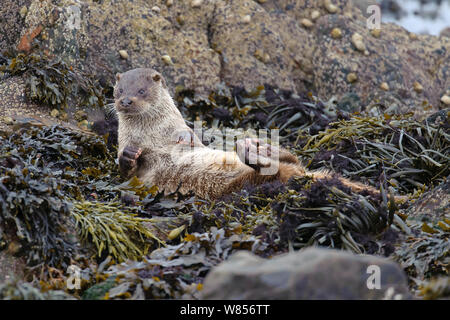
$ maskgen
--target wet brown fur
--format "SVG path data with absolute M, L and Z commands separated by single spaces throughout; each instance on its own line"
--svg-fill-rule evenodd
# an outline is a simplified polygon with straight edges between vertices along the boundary
M 123 172 L 124 178 L 129 178 L 135 175 L 149 185 L 157 185 L 159 189 L 168 192 L 172 192 L 178 189 L 182 193 L 194 192 L 197 196 L 210 199 L 215 199 L 232 192 L 241 190 L 246 184 L 256 185 L 276 180 L 287 182 L 291 177 L 308 175 L 318 179 L 332 177 L 331 173 L 326 171 L 308 172 L 294 155 L 284 149 L 279 149 L 279 171 L 273 175 L 263 175 L 243 162 L 236 153 L 210 149 L 204 145 L 186 124 L 181 114 L 175 105 L 167 89 L 164 78 L 156 70 L 139 68 L 129 71 L 117 76 L 117 82 L 114 90 L 115 104 L 119 119 L 119 131 L 118 135 L 120 159 L 125 147 L 130 146 L 141 149 L 142 153 L 137 160 L 136 167 L 127 172 Z M 356 191 L 366 191 L 377 193 L 374 188 L 342 178 L 339 178 L 343 183 Z M 187 132 L 192 135 L 193 140 L 191 146 L 195 145 L 194 149 L 186 151 L 186 144 L 180 142 L 180 136 Z

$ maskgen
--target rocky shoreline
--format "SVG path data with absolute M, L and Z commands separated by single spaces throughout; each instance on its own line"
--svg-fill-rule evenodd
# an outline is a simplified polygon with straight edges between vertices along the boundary
M 345 0 L 303 1 L 248 0 L 134 1 L 5 0 L 0 12 L 0 226 L 0 299 L 33 299 L 359 299 L 449 299 L 449 173 L 450 37 L 414 34 L 394 24 L 382 24 L 380 29 L 369 30 L 363 4 Z M 247 188 L 215 203 L 192 197 L 166 196 L 134 179 L 124 182 L 118 175 L 116 159 L 117 121 L 108 113 L 115 73 L 145 66 L 156 68 L 168 79 L 168 85 L 187 123 L 201 119 L 205 126 L 239 130 L 280 128 L 281 142 L 312 169 L 329 169 L 382 190 L 381 197 L 355 194 L 333 179 L 315 183 L 306 179 Z M 371 290 L 367 284 L 372 264 L 381 268 L 381 290 Z M 79 270 L 80 289 L 68 289 L 69 267 Z M 390 199 L 394 192 L 408 197 L 406 203 L 395 205 Z

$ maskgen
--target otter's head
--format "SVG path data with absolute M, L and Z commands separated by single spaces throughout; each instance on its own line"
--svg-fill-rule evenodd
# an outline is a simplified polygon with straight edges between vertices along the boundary
M 150 68 L 138 68 L 116 75 L 116 84 L 114 88 L 115 107 L 118 112 L 127 115 L 137 115 L 151 112 L 157 107 L 163 90 L 166 90 L 166 84 L 164 79 L 160 73 Z

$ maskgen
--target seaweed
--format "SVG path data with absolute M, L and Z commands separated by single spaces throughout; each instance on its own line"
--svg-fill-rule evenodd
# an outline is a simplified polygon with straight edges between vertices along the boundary
M 450 296 L 450 277 L 439 277 L 428 282 L 427 282 L 420 286 L 420 295 L 423 299 L 427 300 L 444 299 L 448 299 Z
M 188 90 L 182 90 L 178 92 L 176 98 L 179 107 L 185 119 L 192 121 L 200 119 L 204 121 L 207 126 L 249 129 L 279 129 L 281 142 L 291 144 L 296 140 L 298 132 L 305 131 L 314 134 L 327 127 L 330 122 L 348 118 L 348 113 L 338 110 L 334 104 L 322 102 L 311 94 L 304 96 L 299 96 L 291 92 L 278 89 L 268 85 L 258 87 L 254 90 L 249 92 L 239 87 L 232 88 L 220 87 L 207 97 L 196 98 L 193 92 Z
M 85 202 L 75 202 L 72 214 L 76 222 L 76 226 L 80 231 L 81 241 L 87 241 L 88 240 L 96 246 L 99 258 L 105 250 L 119 262 L 129 259 L 135 260 L 139 260 L 147 253 L 154 243 L 147 240 L 152 239 L 157 243 L 164 244 L 161 240 L 154 235 L 148 227 L 143 224 L 146 222 L 151 223 L 151 219 L 140 218 L 129 208 L 125 207 L 119 202 L 111 202 L 107 203 L 83 201 Z
M 29 283 L 21 281 L 17 279 L 11 279 L 0 284 L 0 299 L 3 300 L 73 300 L 74 298 L 63 291 L 59 290 L 54 290 L 45 292 Z
M 308 167 L 313 169 L 326 167 L 342 173 L 345 176 L 357 179 L 364 177 L 367 182 L 373 185 L 377 185 L 381 175 L 385 175 L 390 185 L 398 191 L 405 192 L 422 191 L 426 186 L 439 183 L 450 174 L 450 157 L 448 156 L 450 148 L 450 137 L 448 115 L 446 120 L 440 123 L 420 122 L 412 119 L 411 115 L 402 115 L 400 116 L 366 117 L 354 117 L 350 119 L 332 123 L 327 129 L 308 138 L 306 143 L 298 153 L 308 161 Z M 299 134 L 299 141 L 301 136 L 307 137 L 308 133 Z
M 246 186 L 241 190 L 216 201 L 201 200 L 192 195 L 166 194 L 154 187 L 147 186 L 135 177 L 127 181 L 120 178 L 116 165 L 117 122 L 100 122 L 93 125 L 99 136 L 57 126 L 47 127 L 27 124 L 22 127 L 15 127 L 15 133 L 0 133 L 0 200 L 4 200 L 0 214 L 0 235 L 3 243 L 20 244 L 16 255 L 25 255 L 31 265 L 46 265 L 62 270 L 69 263 L 82 263 L 74 257 L 82 250 L 87 258 L 83 263 L 90 276 L 84 280 L 81 290 L 70 294 L 85 299 L 139 299 L 198 298 L 204 278 L 209 270 L 237 250 L 249 250 L 260 256 L 267 257 L 309 246 L 321 246 L 347 250 L 357 253 L 378 254 L 396 257 L 411 277 L 424 278 L 448 273 L 448 220 L 418 223 L 408 218 L 392 200 L 393 188 L 400 192 L 416 192 L 416 196 L 425 190 L 425 186 L 441 182 L 449 173 L 449 143 L 448 122 L 439 120 L 447 113 L 421 123 L 407 116 L 366 117 L 354 115 L 338 110 L 332 102 L 322 102 L 310 94 L 303 97 L 265 85 L 248 92 L 241 88 L 221 88 L 207 98 L 196 100 L 193 92 L 179 91 L 177 98 L 183 115 L 190 120 L 202 119 L 209 126 L 239 129 L 280 128 L 282 143 L 296 152 L 311 169 L 329 168 L 353 179 L 362 179 L 381 190 L 379 195 L 353 192 L 332 175 L 327 179 L 315 181 L 307 177 L 294 178 L 286 184 L 276 181 L 257 186 Z M 65 276 L 59 275 L 58 282 L 44 281 L 40 286 L 51 291 L 60 288 Z
M 38 265 L 45 261 L 50 265 L 65 267 L 71 255 L 75 249 L 75 245 L 69 241 L 66 232 L 68 225 L 68 218 L 70 211 L 70 204 L 65 200 L 65 196 L 59 185 L 60 181 L 53 176 L 53 169 L 44 166 L 40 167 L 35 165 L 37 161 L 31 157 L 22 157 L 15 149 L 11 149 L 4 153 L 4 148 L 7 142 L 4 138 L 0 138 L 3 151 L 0 156 L 0 218 L 1 232 L 0 237 L 8 239 L 6 232 L 13 239 L 18 239 L 24 246 L 24 250 L 27 255 L 27 262 L 31 265 Z
M 223 228 L 211 227 L 209 231 L 202 233 L 187 233 L 180 244 L 163 247 L 154 251 L 141 261 L 128 261 L 110 266 L 103 274 L 108 279 L 93 286 L 96 292 L 102 292 L 95 298 L 102 299 L 166 299 L 171 298 L 198 299 L 204 278 L 210 269 L 224 260 L 233 252 L 237 250 L 252 250 L 257 253 L 265 249 L 265 245 L 254 236 L 245 235 L 230 227 Z M 100 290 L 108 285 L 108 290 Z M 115 281 L 110 281 L 114 277 Z
M 22 53 L 11 50 L 0 54 L 0 72 L 4 74 L 3 77 L 8 76 L 23 76 L 26 80 L 26 89 L 25 93 L 28 99 L 35 102 L 57 108 L 66 108 L 71 102 L 75 105 L 84 105 L 88 107 L 103 107 L 104 103 L 104 93 L 106 92 L 97 81 L 93 77 L 74 66 L 70 65 L 59 57 L 51 56 L 39 45 L 36 44 L 30 54 Z
M 395 252 L 394 257 L 411 277 L 421 280 L 438 275 L 449 275 L 450 271 L 450 216 L 447 214 L 442 221 L 439 221 L 435 224 L 420 223 L 409 219 L 411 231 L 409 236 L 402 242 Z
M 18 254 L 26 255 L 28 265 L 34 267 L 47 265 L 51 267 L 66 268 L 71 259 L 79 250 L 78 236 L 75 221 L 80 227 L 80 235 L 85 239 L 88 234 L 96 240 L 97 248 L 101 252 L 103 248 L 110 250 L 119 260 L 145 253 L 145 249 L 138 247 L 144 243 L 143 237 L 156 238 L 149 230 L 141 226 L 141 219 L 131 214 L 126 214 L 130 211 L 116 203 L 126 194 L 141 200 L 155 191 L 134 180 L 124 182 L 120 179 L 114 157 L 109 151 L 103 138 L 74 131 L 59 126 L 45 127 L 26 123 L 13 134 L 4 132 L 0 136 L 0 237 L 8 242 L 18 242 L 22 248 Z M 114 230 L 115 236 L 125 241 L 127 245 L 125 250 L 116 248 L 123 248 L 123 243 L 114 243 L 117 247 L 111 246 L 111 242 L 100 244 L 108 230 Z M 94 221 L 96 228 L 91 232 L 83 228 Z M 130 231 L 129 238 L 123 234 Z M 101 203 L 95 200 L 101 199 Z M 106 213 L 99 217 L 102 212 Z M 101 228 L 106 225 L 106 229 Z
M 255 234 L 266 241 L 271 253 L 285 251 L 291 248 L 298 249 L 308 246 L 315 245 L 346 249 L 358 253 L 372 253 L 381 251 L 383 244 L 375 238 L 388 229 L 395 209 L 389 207 L 387 194 L 383 196 L 359 195 L 354 193 L 348 188 L 342 185 L 338 179 L 332 178 L 314 182 L 309 178 L 293 178 L 286 188 L 280 188 L 278 182 L 244 190 L 216 204 L 213 213 L 224 223 L 240 223 L 243 232 L 250 234 Z M 380 243 L 374 248 L 370 248 L 356 242 L 354 238 L 360 235 L 373 238 L 372 244 Z M 267 255 L 269 251 L 262 254 Z

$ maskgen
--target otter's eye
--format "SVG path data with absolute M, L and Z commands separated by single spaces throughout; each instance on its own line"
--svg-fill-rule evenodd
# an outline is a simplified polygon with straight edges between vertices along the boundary
M 142 95 L 145 93 L 144 89 L 141 89 L 137 92 Z
M 121 94 L 123 93 L 123 89 L 121 88 L 119 91 L 120 95 Z

